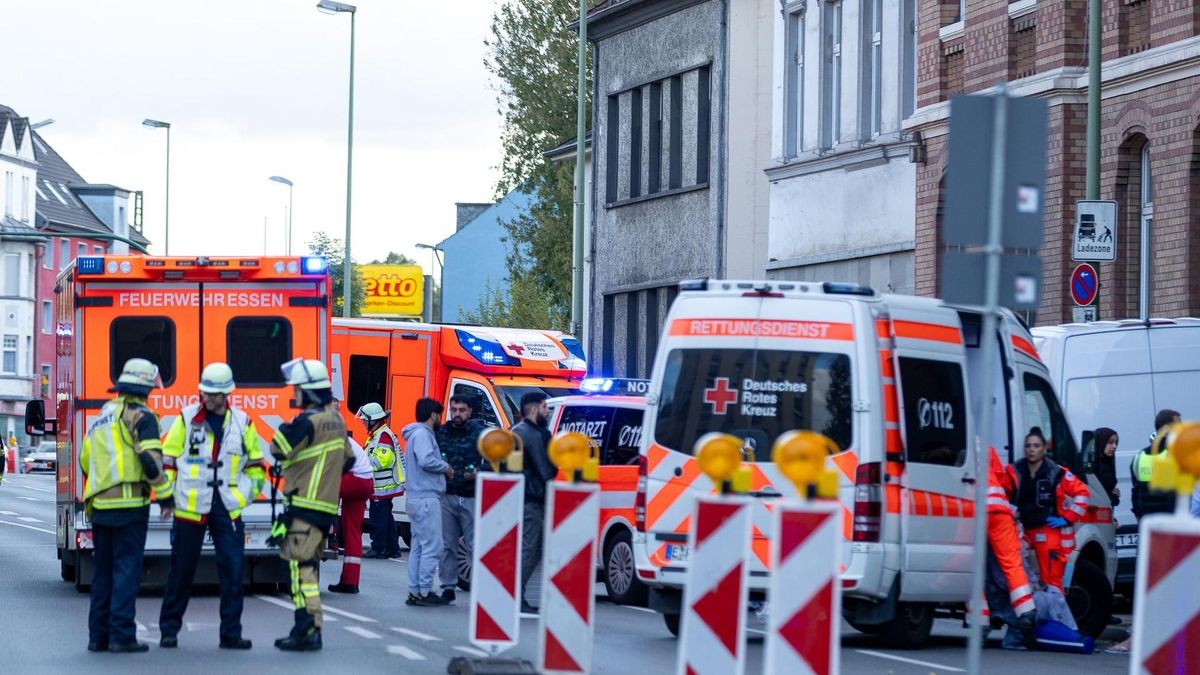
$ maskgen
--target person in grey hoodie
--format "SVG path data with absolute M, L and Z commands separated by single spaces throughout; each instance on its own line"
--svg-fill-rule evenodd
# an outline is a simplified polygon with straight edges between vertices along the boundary
M 406 486 L 406 511 L 410 519 L 411 535 L 411 547 L 408 566 L 409 594 L 405 604 L 412 606 L 437 606 L 445 604 L 439 596 L 432 593 L 438 561 L 443 548 L 440 500 L 446 489 L 446 479 L 453 477 L 453 469 L 442 457 L 435 434 L 443 408 L 441 402 L 428 398 L 421 398 L 416 405 L 416 422 L 406 425 L 401 432 L 405 442 L 404 463 Z

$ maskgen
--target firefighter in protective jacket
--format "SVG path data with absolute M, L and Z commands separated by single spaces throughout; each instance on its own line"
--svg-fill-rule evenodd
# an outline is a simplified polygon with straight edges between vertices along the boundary
M 265 462 L 254 423 L 245 412 L 232 406 L 227 398 L 235 389 L 233 372 L 229 365 L 217 362 L 204 367 L 199 386 L 202 402 L 186 406 L 175 420 L 164 441 L 165 469 L 173 481 L 176 498 L 175 520 L 172 532 L 172 558 L 159 619 L 161 647 L 176 648 L 206 532 L 210 535 L 214 547 L 220 587 L 220 617 L 219 647 L 226 649 L 249 649 L 252 642 L 242 637 L 243 578 L 245 526 L 240 516 L 243 509 L 254 500 L 265 482 Z
M 313 651 L 322 649 L 322 616 L 318 580 L 319 559 L 331 526 L 337 520 L 341 475 L 354 467 L 354 454 L 347 441 L 347 429 L 333 401 L 332 386 L 326 366 L 320 360 L 294 359 L 281 367 L 286 383 L 293 386 L 293 406 L 304 409 L 293 420 L 280 425 L 273 439 L 271 453 L 281 462 L 287 508 L 285 514 L 286 534 L 280 546 L 280 556 L 289 562 L 292 596 L 295 607 L 295 623 L 288 637 L 276 640 L 275 647 L 287 651 Z
M 1089 488 L 1070 471 L 1046 457 L 1047 444 L 1041 429 L 1034 426 L 1026 437 L 1024 447 L 1025 457 L 1009 467 L 1009 474 L 1017 487 L 1016 504 L 1026 540 L 1035 550 L 1043 582 L 1058 587 L 1065 594 L 1063 582 L 1067 561 L 1075 546 L 1073 525 L 1086 515 L 1089 501 Z
M 88 428 L 79 457 L 79 466 L 85 478 L 84 503 L 93 528 L 94 572 L 90 595 L 88 651 L 145 652 L 149 646 L 136 640 L 135 602 L 142 577 L 151 492 L 157 499 L 164 519 L 170 516 L 173 506 L 172 487 L 162 466 L 162 447 L 157 416 L 145 405 L 152 388 L 162 387 L 158 367 L 145 359 L 135 358 L 126 362 L 114 388 L 109 391 L 118 395 L 103 406 L 98 416 Z

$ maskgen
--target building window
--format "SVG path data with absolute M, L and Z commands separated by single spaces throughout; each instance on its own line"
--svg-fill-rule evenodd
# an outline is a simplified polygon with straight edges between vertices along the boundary
M 823 60 L 821 120 L 821 144 L 823 148 L 831 148 L 840 141 L 840 123 L 842 44 L 842 2 L 827 2 L 822 5 Z
M 87 255 L 87 245 L 84 243 L 79 243 L 77 246 L 78 254 L 77 252 L 78 257 L 82 257 Z
M 42 257 L 43 267 L 46 269 L 54 269 L 54 248 L 51 244 L 47 244 L 42 251 Z
M 94 245 L 93 248 L 93 253 L 96 255 L 103 255 L 105 251 L 104 246 Z
M 27 223 L 31 221 L 30 198 L 30 180 L 27 176 L 22 178 L 22 220 Z
M 10 296 L 20 296 L 20 253 L 6 253 L 4 256 L 4 282 L 3 295 Z
M 40 371 L 41 371 L 40 394 L 43 399 L 49 398 L 51 375 L 51 366 L 48 364 L 41 364 Z
M 118 206 L 118 214 L 116 224 L 116 233 L 122 236 L 127 236 L 128 228 L 128 224 L 126 218 L 126 208 L 123 206 Z
M 1141 152 L 1140 181 L 1140 207 L 1139 220 L 1140 246 L 1139 275 L 1139 305 L 1141 318 L 1148 318 L 1150 313 L 1150 293 L 1152 254 L 1153 198 L 1153 191 L 1150 152 L 1150 145 L 1147 141 Z
M 634 291 L 626 294 L 625 333 L 625 377 L 638 377 L 638 348 L 639 344 L 638 325 L 638 293 Z
M 54 318 L 53 303 L 50 301 L 42 301 L 42 332 L 48 334 L 53 333 L 54 329 Z
M 60 241 L 60 247 L 59 270 L 65 269 L 71 260 L 70 253 L 70 240 L 64 239 Z
M 785 97 L 785 156 L 794 158 L 803 150 L 804 102 L 804 81 L 805 11 L 802 3 L 799 7 L 790 10 L 786 16 L 785 77 L 784 89 Z
M 663 131 L 662 106 L 663 90 L 662 81 L 651 83 L 649 90 L 649 119 L 648 168 L 648 192 L 652 194 L 660 192 L 662 183 L 662 165 Z
M 917 55 L 916 26 L 916 0 L 903 0 L 901 23 L 904 46 L 901 61 L 901 95 L 902 117 L 907 118 L 912 115 L 915 110 L 916 95 Z
M 2 363 L 0 363 L 0 372 L 6 374 L 15 375 L 17 372 L 17 360 L 18 336 L 14 335 L 3 335 Z
M 5 193 L 5 215 L 10 217 L 13 213 L 14 195 L 14 173 L 10 171 L 6 172 Z
M 1036 74 L 1037 41 L 1036 20 L 1036 13 L 1030 13 L 1019 17 L 1010 21 L 1009 54 L 1009 79 L 1014 80 Z
M 861 61 L 863 70 L 862 89 L 860 96 L 860 125 L 864 139 L 873 138 L 881 133 L 882 65 L 882 0 L 864 0 L 862 8 L 863 12 L 862 18 Z
M 643 95 L 642 88 L 635 88 L 630 92 L 631 100 L 630 129 L 629 180 L 629 198 L 635 198 L 641 195 L 643 118 Z

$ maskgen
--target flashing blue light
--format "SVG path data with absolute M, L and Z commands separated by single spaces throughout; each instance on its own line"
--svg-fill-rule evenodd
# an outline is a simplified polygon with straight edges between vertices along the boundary
M 83 275 L 86 274 L 104 274 L 104 257 L 99 257 L 85 256 L 77 258 L 76 267 L 77 274 Z
M 327 268 L 327 260 L 323 257 L 304 257 L 302 260 L 302 269 L 304 274 L 322 274 L 326 272 Z
M 474 335 L 465 330 L 455 329 L 456 335 L 461 347 L 482 363 L 486 365 L 513 366 L 521 366 L 520 361 L 507 355 L 504 351 L 500 343 Z
M 560 339 L 563 345 L 571 355 L 580 360 L 586 362 L 586 358 L 584 350 L 580 341 L 574 337 L 568 336 L 564 336 Z
M 627 378 L 611 378 L 593 377 L 584 379 L 580 385 L 580 390 L 588 394 L 605 394 L 635 396 L 645 396 L 649 391 L 650 380 Z
M 580 390 L 589 393 L 608 393 L 612 390 L 614 383 L 613 379 L 601 378 L 585 378 L 580 385 Z

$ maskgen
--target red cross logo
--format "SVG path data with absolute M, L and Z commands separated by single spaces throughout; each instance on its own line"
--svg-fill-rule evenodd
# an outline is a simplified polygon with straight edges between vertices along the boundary
M 726 414 L 728 406 L 736 401 L 738 397 L 738 390 L 734 389 L 729 386 L 730 382 L 729 378 L 716 378 L 713 388 L 706 389 L 704 393 L 704 401 L 712 406 L 713 410 L 713 414 L 720 415 Z
M 514 343 L 507 346 L 507 349 L 521 356 L 526 349 L 522 346 Z

